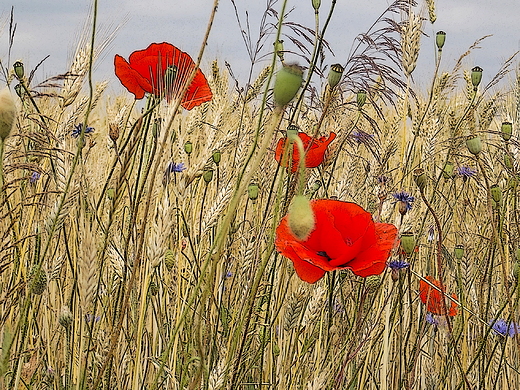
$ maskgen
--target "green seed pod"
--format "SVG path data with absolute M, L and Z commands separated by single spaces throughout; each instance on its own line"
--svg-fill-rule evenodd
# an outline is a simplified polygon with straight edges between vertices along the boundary
M 284 48 L 283 43 L 285 41 L 281 40 L 277 40 L 277 41 L 273 43 L 274 47 L 274 50 L 276 54 L 280 59 L 283 64 L 284 58 L 284 51 L 283 53 Z
M 471 135 L 467 137 L 466 141 L 466 145 L 468 149 L 473 155 L 477 156 L 482 150 L 482 143 L 480 137 L 477 135 Z
M 443 31 L 440 31 L 436 33 L 436 44 L 439 51 L 441 51 L 445 43 L 446 35 L 447 34 Z
M 164 257 L 164 263 L 166 267 L 169 271 L 171 271 L 175 264 L 175 257 L 174 253 L 171 249 L 167 249 L 165 252 Z
M 312 5 L 316 12 L 317 11 L 318 11 L 320 7 L 321 3 L 321 0 L 312 0 Z
M 340 64 L 332 64 L 330 68 L 328 76 L 328 82 L 330 89 L 334 89 L 340 81 L 342 77 L 345 68 Z
M 414 180 L 418 187 L 422 192 L 426 186 L 427 182 L 427 177 L 425 173 L 424 169 L 420 168 L 413 170 Z
M 400 244 L 401 248 L 405 254 L 409 256 L 414 251 L 416 246 L 416 242 L 415 235 L 411 232 L 405 232 L 401 234 L 400 240 Z
M 149 289 L 151 297 L 152 296 L 156 296 L 158 294 L 159 290 L 159 288 L 156 282 L 155 281 L 151 281 L 149 285 Z
M 212 158 L 216 165 L 220 165 L 219 164 L 221 160 L 221 151 L 219 150 L 214 150 L 212 156 Z
M 365 90 L 358 90 L 356 98 L 358 109 L 361 109 L 364 105 L 366 101 L 367 93 Z
M 474 88 L 476 90 L 480 83 L 481 82 L 483 69 L 481 67 L 477 66 L 473 68 L 472 67 L 471 77 L 471 81 Z
M 273 347 L 273 354 L 275 357 L 279 356 L 281 351 L 278 345 L 276 344 L 274 344 Z
M 24 66 L 22 62 L 20 61 L 16 61 L 13 65 L 14 72 L 16 76 L 16 77 L 19 81 L 23 79 L 24 75 Z
M 41 266 L 38 270 L 36 266 L 34 266 L 31 272 L 31 280 L 30 284 L 32 293 L 37 295 L 41 295 L 45 290 L 47 286 L 47 276 L 43 268 Z
M 275 103 L 280 107 L 283 107 L 290 103 L 291 101 L 296 95 L 301 86 L 303 79 L 303 68 L 298 65 L 295 64 L 291 65 L 284 65 L 282 69 L 278 71 L 275 82 L 273 94 Z
M 16 108 L 10 92 L 7 87 L 0 91 L 0 140 L 3 141 L 10 135 L 15 121 L 16 112 Z
M 23 87 L 22 84 L 19 83 L 14 86 L 14 89 L 16 93 L 19 97 L 21 100 L 23 97 L 25 92 Z
M 491 186 L 490 189 L 491 196 L 494 201 L 498 203 L 502 200 L 502 191 L 500 187 L 496 184 L 495 184 Z
M 68 306 L 63 306 L 60 312 L 58 319 L 59 324 L 65 328 L 65 329 L 69 329 L 72 324 L 73 320 L 73 315 L 70 310 Z
M 463 258 L 465 249 L 464 250 L 464 245 L 460 244 L 459 244 L 455 246 L 454 251 L 454 256 L 457 260 L 461 260 Z
M 381 283 L 381 279 L 380 275 L 372 275 L 365 278 L 365 287 L 367 292 L 369 293 L 373 293 L 377 291 Z
M 204 171 L 203 175 L 202 175 L 205 182 L 208 184 L 212 181 L 213 177 L 213 169 L 209 168 L 206 168 Z
M 193 149 L 193 145 L 191 141 L 187 141 L 186 143 L 185 141 L 184 148 L 185 152 L 189 155 L 192 153 Z
M 319 180 L 316 180 L 312 185 L 310 188 L 312 192 L 315 192 L 321 188 L 322 184 L 323 183 Z
M 510 177 L 508 184 L 510 188 L 515 189 L 517 189 L 516 188 L 518 184 L 518 180 L 516 176 L 511 176 L 513 177 Z
M 503 140 L 508 141 L 510 140 L 512 133 L 512 123 L 510 122 L 503 122 L 501 126 L 501 135 L 503 139 Z
M 506 152 L 505 154 L 504 152 L 504 165 L 509 169 L 513 169 L 514 166 L 513 161 L 513 160 L 510 154 Z
M 110 188 L 108 189 L 107 189 L 106 193 L 107 197 L 109 200 L 113 200 L 115 195 L 115 190 L 114 188 Z
M 445 179 L 449 179 L 454 177 L 453 173 L 454 171 L 454 166 L 453 162 L 449 161 L 445 164 L 442 174 Z
M 315 227 L 315 217 L 309 199 L 302 195 L 295 195 L 289 207 L 288 214 L 288 225 L 292 233 L 298 240 L 305 241 L 308 237 Z
M 258 198 L 259 192 L 259 188 L 258 184 L 254 183 L 250 183 L 248 187 L 248 196 L 250 200 L 254 201 Z

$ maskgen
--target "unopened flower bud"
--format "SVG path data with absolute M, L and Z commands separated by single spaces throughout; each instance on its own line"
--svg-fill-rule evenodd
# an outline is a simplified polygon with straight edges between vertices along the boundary
M 471 77 L 471 81 L 474 88 L 476 90 L 481 81 L 483 69 L 481 67 L 477 66 L 473 68 L 472 67 Z
M 193 145 L 191 141 L 186 141 L 184 145 L 184 149 L 187 154 L 190 155 L 192 153 L 193 149 Z
M 512 133 L 512 123 L 510 122 L 503 122 L 501 126 L 501 134 L 502 138 L 506 141 L 509 141 L 511 137 Z
M 3 141 L 10 135 L 15 119 L 16 113 L 16 108 L 10 92 L 7 87 L 0 91 L 0 140 Z
M 73 315 L 68 306 L 63 306 L 60 312 L 58 319 L 59 324 L 65 328 L 65 329 L 69 329 L 72 324 L 73 320 Z
M 454 251 L 454 255 L 455 259 L 460 260 L 461 260 L 464 255 L 464 246 L 461 244 L 459 244 L 455 246 Z
M 415 250 L 416 242 L 415 235 L 411 232 L 406 232 L 401 234 L 400 243 L 402 249 L 405 254 L 409 256 Z
M 359 90 L 357 93 L 356 98 L 358 109 L 361 109 L 364 105 L 366 101 L 367 94 L 365 90 Z
M 466 141 L 466 145 L 468 149 L 472 154 L 476 156 L 477 155 L 482 151 L 482 143 L 480 137 L 477 135 L 471 135 L 467 137 Z
M 443 31 L 440 31 L 436 33 L 436 44 L 439 51 L 441 51 L 445 43 L 446 35 L 447 34 Z
M 500 187 L 496 184 L 495 184 L 490 187 L 490 191 L 492 199 L 497 203 L 499 203 L 502 199 L 502 191 Z
M 221 160 L 221 151 L 219 150 L 214 150 L 212 156 L 212 158 L 216 165 L 220 165 L 219 164 Z
M 22 80 L 24 76 L 24 66 L 22 62 L 20 61 L 16 61 L 13 65 L 14 72 L 18 80 Z
M 453 178 L 454 166 L 453 162 L 449 161 L 445 164 L 442 174 L 445 179 L 448 179 Z
M 303 68 L 296 64 L 284 65 L 283 68 L 278 71 L 274 86 L 274 102 L 280 107 L 286 106 L 296 95 L 301 86 L 303 79 Z
M 340 64 L 332 64 L 330 68 L 328 76 L 328 83 L 330 88 L 332 89 L 336 87 L 336 86 L 340 81 L 342 77 L 345 68 Z
M 259 188 L 258 184 L 254 183 L 250 183 L 248 187 L 248 196 L 250 200 L 254 201 L 258 198 L 259 192 Z
M 304 195 L 295 195 L 289 207 L 288 214 L 288 225 L 292 233 L 298 240 L 305 241 L 308 237 L 315 227 L 315 217 L 309 200 Z
M 413 171 L 414 179 L 418 187 L 422 192 L 426 186 L 427 182 L 427 177 L 425 172 L 423 168 L 418 168 Z

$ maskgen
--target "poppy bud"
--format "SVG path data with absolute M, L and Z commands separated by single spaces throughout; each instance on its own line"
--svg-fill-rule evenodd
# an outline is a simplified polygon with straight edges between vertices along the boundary
M 204 171 L 203 175 L 202 175 L 205 182 L 208 184 L 212 181 L 213 175 L 213 169 L 209 168 L 206 168 Z
M 164 257 L 164 263 L 166 267 L 170 272 L 173 267 L 174 267 L 175 263 L 175 257 L 174 253 L 171 249 L 167 249 L 165 252 Z
M 445 179 L 449 179 L 453 177 L 454 167 L 454 166 L 453 162 L 449 161 L 445 164 L 442 174 Z
M 472 69 L 471 76 L 471 80 L 473 87 L 474 85 L 474 90 L 476 90 L 481 81 L 483 69 L 481 67 L 477 66 L 473 68 Z
M 318 11 L 318 8 L 319 10 L 321 4 L 321 0 L 312 0 L 312 5 L 315 10 Z
M 221 160 L 221 154 L 220 150 L 214 150 L 212 156 L 212 158 L 216 165 L 220 165 L 219 164 Z
M 422 192 L 426 186 L 427 182 L 427 177 L 424 171 L 424 169 L 420 168 L 413 170 L 414 179 L 418 187 Z
M 510 122 L 503 122 L 501 128 L 501 135 L 502 137 L 505 141 L 509 141 L 511 137 L 512 133 L 512 123 Z
M 60 312 L 58 319 L 59 324 L 65 328 L 67 329 L 72 325 L 73 319 L 73 315 L 70 310 L 68 306 L 63 306 Z
M 22 62 L 20 61 L 16 61 L 13 65 L 14 72 L 18 80 L 22 80 L 24 76 L 24 66 Z
M 416 240 L 414 234 L 411 232 L 406 232 L 401 234 L 400 243 L 402 249 L 405 253 L 406 255 L 410 255 L 415 249 L 416 244 Z
M 445 43 L 446 35 L 447 34 L 443 31 L 440 31 L 436 33 L 436 44 L 439 51 L 441 51 Z
M 328 83 L 330 88 L 333 89 L 340 81 L 343 74 L 345 68 L 340 64 L 332 64 L 328 76 Z
M 513 169 L 513 160 L 511 156 L 506 152 L 504 155 L 504 165 L 509 169 Z
M 284 51 L 283 53 L 284 48 L 283 43 L 285 41 L 281 40 L 277 40 L 277 41 L 273 43 L 274 47 L 274 50 L 276 54 L 280 59 L 282 62 L 283 64 L 284 58 Z
M 368 293 L 372 293 L 376 292 L 381 282 L 381 277 L 378 275 L 372 275 L 365 278 L 365 286 L 366 290 Z
M 467 137 L 466 141 L 466 145 L 469 151 L 474 155 L 478 155 L 482 150 L 482 145 L 480 137 L 477 135 L 471 135 Z
M 356 97 L 358 108 L 359 109 L 361 109 L 365 103 L 366 101 L 367 94 L 365 90 L 359 90 Z
M 288 216 L 288 225 L 292 233 L 298 240 L 305 241 L 314 229 L 315 225 L 315 217 L 309 200 L 304 195 L 295 195 L 289 207 Z
M 189 155 L 191 154 L 193 150 L 193 146 L 191 141 L 187 141 L 186 143 L 185 141 L 184 148 L 185 152 Z
M 284 65 L 282 69 L 278 71 L 274 86 L 274 102 L 280 107 L 286 106 L 296 95 L 301 86 L 303 79 L 303 68 L 298 65 L 294 64 L 292 65 Z
M 455 246 L 454 251 L 454 256 L 457 260 L 461 260 L 464 254 L 464 245 L 460 244 L 459 244 Z
M 16 108 L 10 92 L 7 87 L 0 91 L 0 140 L 3 141 L 10 135 L 15 119 L 16 112 Z
M 495 184 L 491 186 L 490 189 L 491 196 L 494 201 L 498 203 L 502 200 L 502 192 L 500 187 L 496 184 Z
M 258 184 L 254 183 L 250 183 L 248 187 L 248 195 L 250 200 L 254 201 L 258 198 L 259 192 L 259 188 Z

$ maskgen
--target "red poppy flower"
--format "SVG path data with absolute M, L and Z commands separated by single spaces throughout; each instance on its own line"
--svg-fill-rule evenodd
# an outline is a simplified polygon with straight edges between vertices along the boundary
M 128 63 L 122 56 L 116 55 L 114 61 L 116 75 L 129 92 L 133 93 L 136 99 L 142 99 L 147 91 L 159 97 L 166 96 L 167 100 L 177 99 L 186 81 L 195 67 L 195 63 L 189 55 L 168 43 L 153 43 L 145 50 L 134 51 L 130 56 Z M 196 75 L 181 100 L 181 105 L 188 110 L 212 99 L 212 92 L 204 75 L 201 70 L 197 69 Z
M 298 136 L 302 141 L 305 150 L 307 151 L 305 157 L 305 166 L 308 168 L 312 168 L 316 167 L 322 163 L 324 159 L 324 156 L 329 144 L 336 138 L 336 134 L 332 131 L 328 137 L 322 137 L 315 139 L 302 132 L 298 132 Z M 287 138 L 285 137 L 279 140 L 276 148 L 275 157 L 276 161 L 282 164 L 285 145 Z M 297 172 L 299 161 L 299 154 L 297 146 L 294 144 L 292 154 L 292 163 L 291 172 Z M 285 166 L 286 168 L 288 165 L 288 161 Z
M 381 223 L 374 223 L 372 216 L 357 204 L 335 200 L 319 199 L 310 202 L 315 218 L 315 227 L 306 240 L 302 241 L 296 238 L 292 233 L 288 224 L 287 215 L 282 219 L 276 231 L 276 239 L 275 244 L 278 251 L 293 262 L 296 272 L 301 279 L 309 283 L 314 283 L 323 277 L 327 271 L 342 269 L 350 269 L 355 274 L 362 277 L 380 274 L 385 269 L 387 260 L 396 240 L 397 230 L 394 225 Z
M 439 281 L 430 276 L 426 276 L 425 279 L 438 288 L 436 289 L 426 282 L 422 280 L 420 282 L 420 296 L 421 300 L 426 306 L 427 311 L 428 311 L 435 315 L 446 315 L 446 309 L 448 312 L 448 316 L 455 316 L 457 313 L 457 304 L 451 300 L 451 306 L 448 307 L 448 303 L 446 300 L 446 305 L 443 304 L 444 296 L 446 289 L 444 285 Z M 453 299 L 457 299 L 457 295 L 452 294 Z

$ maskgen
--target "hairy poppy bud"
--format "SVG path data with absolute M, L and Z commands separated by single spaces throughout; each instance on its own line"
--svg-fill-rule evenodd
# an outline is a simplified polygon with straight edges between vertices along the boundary
M 7 87 L 0 91 L 0 140 L 3 141 L 10 135 L 15 119 L 16 113 L 16 108 L 10 92 Z
M 439 51 L 441 51 L 445 43 L 446 35 L 447 34 L 443 31 L 440 31 L 436 33 L 436 44 Z
M 495 184 L 490 187 L 490 191 L 492 199 L 497 203 L 499 203 L 502 199 L 502 192 L 500 187 L 496 184 Z
M 453 177 L 454 167 L 454 166 L 453 162 L 449 161 L 445 164 L 442 174 L 445 179 L 449 179 Z
M 472 67 L 471 77 L 471 81 L 474 88 L 476 90 L 481 81 L 483 69 L 481 67 L 477 66 L 473 68 Z
M 426 186 L 427 182 L 427 177 L 425 173 L 424 169 L 420 168 L 413 170 L 414 179 L 418 187 L 422 192 Z
M 254 183 L 250 183 L 248 187 L 248 195 L 250 200 L 255 201 L 258 197 L 259 192 L 259 188 L 258 184 Z
M 216 165 L 220 165 L 219 164 L 221 160 L 221 151 L 219 150 L 214 150 L 212 156 L 212 158 Z
M 280 107 L 286 106 L 296 95 L 301 86 L 303 79 L 303 68 L 296 64 L 291 65 L 284 65 L 282 69 L 278 71 L 274 86 L 274 99 L 276 104 Z
M 24 76 L 24 66 L 22 62 L 20 61 L 16 61 L 13 65 L 14 72 L 18 80 L 22 80 Z
M 365 103 L 366 101 L 367 94 L 365 90 L 359 90 L 356 97 L 358 108 L 361 109 Z
M 185 141 L 184 148 L 185 152 L 189 155 L 192 153 L 193 149 L 193 145 L 191 141 L 187 141 L 186 143 Z
M 343 74 L 345 68 L 340 64 L 332 64 L 328 76 L 328 83 L 330 88 L 333 89 L 340 81 Z
M 464 246 L 461 244 L 459 244 L 455 246 L 454 251 L 454 256 L 457 260 L 461 260 L 464 254 Z
M 304 195 L 296 195 L 293 199 L 289 207 L 288 214 L 288 224 L 292 233 L 298 240 L 305 241 L 314 229 L 315 225 L 315 217 L 309 200 Z
M 212 181 L 213 175 L 213 169 L 209 168 L 206 168 L 204 171 L 203 175 L 202 175 L 205 182 L 208 184 Z
M 501 126 L 501 134 L 502 138 L 506 141 L 509 141 L 511 137 L 512 133 L 512 123 L 510 122 L 503 122 Z
M 466 145 L 468 149 L 472 154 L 476 156 L 477 155 L 482 151 L 482 143 L 480 137 L 477 135 L 471 135 L 467 137 L 466 141 Z
M 406 232 L 401 234 L 400 241 L 401 247 L 403 251 L 404 251 L 406 255 L 410 255 L 415 250 L 416 242 L 415 235 L 411 232 Z
M 276 54 L 280 59 L 282 62 L 283 64 L 284 58 L 284 51 L 283 53 L 284 48 L 283 43 L 285 41 L 281 40 L 277 40 L 277 41 L 273 43 L 274 47 L 274 50 Z

